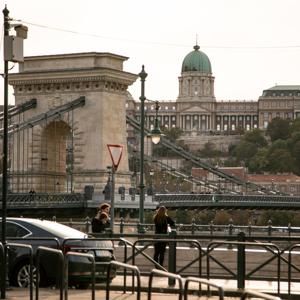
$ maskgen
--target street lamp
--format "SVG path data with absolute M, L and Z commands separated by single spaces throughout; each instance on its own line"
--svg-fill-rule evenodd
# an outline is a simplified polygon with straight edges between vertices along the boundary
M 2 233 L 1 240 L 5 250 L 4 256 L 4 260 L 2 264 L 1 299 L 5 298 L 5 288 L 7 274 L 6 265 L 7 260 L 6 251 L 6 226 L 7 204 L 8 178 L 7 174 L 8 164 L 8 62 L 24 62 L 23 51 L 23 40 L 27 38 L 27 27 L 20 24 L 11 24 L 10 22 L 9 11 L 6 6 L 3 10 L 4 26 L 4 75 L 3 73 L 4 81 L 4 96 L 3 115 L 4 119 L 3 124 L 3 148 L 2 159 L 3 161 L 2 166 L 3 170 L 2 171 Z M 9 29 L 14 28 L 16 32 L 16 36 L 9 34 Z
M 142 71 L 138 74 L 141 79 L 141 94 L 140 98 L 141 103 L 140 110 L 140 182 L 139 187 L 140 191 L 139 214 L 139 223 L 140 225 L 144 223 L 144 204 L 145 196 L 144 173 L 144 142 L 145 134 L 144 130 L 145 116 L 145 99 L 146 101 L 145 92 L 145 80 L 148 74 L 144 71 L 144 66 L 143 64 Z M 156 112 L 155 125 L 153 130 L 152 130 L 150 135 L 153 143 L 156 144 L 160 142 L 161 133 L 159 127 L 158 118 L 157 118 L 159 106 L 156 100 Z M 143 233 L 144 229 L 139 225 L 139 233 Z

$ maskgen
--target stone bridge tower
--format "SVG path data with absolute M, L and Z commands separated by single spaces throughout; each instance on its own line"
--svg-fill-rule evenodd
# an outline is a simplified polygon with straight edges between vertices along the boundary
M 128 57 L 107 53 L 93 53 L 77 53 L 26 57 L 19 67 L 19 73 L 9 74 L 9 84 L 13 86 L 16 106 L 32 98 L 37 98 L 37 107 L 25 113 L 13 122 L 22 122 L 72 101 L 82 96 L 85 97 L 85 105 L 69 112 L 59 115 L 56 119 L 51 121 L 45 120 L 31 129 L 14 134 L 11 139 L 10 160 L 10 183 L 14 192 L 27 192 L 32 189 L 38 192 L 83 192 L 85 186 L 89 185 L 93 186 L 95 192 L 102 192 L 108 178 L 107 166 L 111 166 L 111 161 L 106 144 L 124 144 L 124 150 L 121 162 L 116 177 L 116 188 L 130 185 L 130 173 L 128 167 L 126 123 L 126 110 L 125 106 L 127 89 L 136 79 L 137 75 L 123 71 L 123 63 Z

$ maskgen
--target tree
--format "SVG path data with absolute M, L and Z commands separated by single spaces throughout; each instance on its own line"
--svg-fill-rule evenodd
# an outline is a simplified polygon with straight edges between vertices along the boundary
M 267 144 L 267 140 L 265 139 L 263 131 L 259 129 L 254 129 L 248 132 L 244 135 L 243 140 L 254 144 L 258 147 L 265 147 Z
M 283 149 L 278 148 L 270 152 L 268 159 L 268 170 L 275 173 L 292 172 L 294 169 L 295 163 L 295 159 L 294 159 L 289 151 L 284 149 Z
M 207 142 L 206 144 L 205 142 L 203 149 L 199 150 L 199 155 L 202 157 L 220 157 L 222 153 L 221 151 L 216 149 L 216 145 L 215 144 L 211 142 Z
M 257 153 L 257 146 L 251 142 L 245 141 L 244 140 L 240 142 L 235 149 L 235 151 L 236 157 L 238 161 L 243 161 L 247 164 L 250 159 Z
M 269 151 L 267 147 L 261 149 L 260 149 L 259 149 L 255 155 L 251 159 L 249 162 L 248 167 L 250 172 L 257 173 L 261 173 L 268 170 L 268 157 Z
M 284 119 L 277 117 L 273 119 L 268 125 L 266 133 L 270 136 L 272 142 L 278 139 L 281 139 L 286 140 L 290 135 L 290 120 L 288 119 Z
M 165 128 L 161 131 L 163 131 L 163 135 L 164 133 L 168 139 L 169 140 L 174 142 L 178 139 L 179 139 L 183 132 L 183 130 L 177 127 L 173 127 L 175 128 L 167 129 Z

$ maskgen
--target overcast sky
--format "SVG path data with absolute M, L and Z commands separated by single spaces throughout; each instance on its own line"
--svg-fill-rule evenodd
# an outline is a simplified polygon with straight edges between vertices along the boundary
M 206 53 L 210 59 L 215 80 L 215 95 L 218 100 L 257 100 L 263 90 L 278 84 L 300 84 L 299 72 L 300 68 L 300 0 L 146 0 L 50 0 L 3 0 L 2 4 L 6 3 L 12 18 L 22 20 L 28 27 L 28 37 L 24 45 L 24 56 L 84 52 L 109 52 L 129 57 L 124 66 L 125 72 L 140 73 L 143 63 L 148 74 L 146 85 L 146 97 L 155 100 L 176 100 L 178 93 L 178 77 L 181 71 L 181 65 L 184 58 L 193 48 L 196 42 L 196 34 L 202 51 Z M 140 95 L 140 84 L 139 80 L 128 89 L 136 100 Z M 3 79 L 1 79 L 1 95 L 0 100 L 3 104 Z M 3 50 L 3 32 L 1 38 L 1 53 Z M 1 62 L 1 71 L 3 74 L 3 62 Z M 18 71 L 16 66 L 11 72 Z

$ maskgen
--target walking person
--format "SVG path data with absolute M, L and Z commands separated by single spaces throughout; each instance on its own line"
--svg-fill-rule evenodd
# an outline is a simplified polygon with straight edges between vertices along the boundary
M 92 227 L 92 232 L 95 233 L 105 232 L 106 229 L 110 229 L 110 217 L 109 219 L 110 204 L 106 203 L 102 203 L 99 207 L 96 216 L 92 219 L 91 223 Z
M 168 226 L 174 227 L 175 223 L 167 214 L 167 210 L 165 206 L 160 206 L 156 211 L 154 218 L 155 230 L 155 234 L 167 234 L 168 232 Z M 163 266 L 165 252 L 166 250 L 166 242 L 155 242 L 154 247 L 154 255 L 153 259 L 157 262 L 162 266 Z

